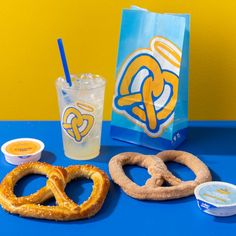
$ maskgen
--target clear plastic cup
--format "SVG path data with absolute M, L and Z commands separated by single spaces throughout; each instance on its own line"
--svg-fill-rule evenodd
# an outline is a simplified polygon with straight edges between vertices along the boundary
M 71 88 L 63 77 L 57 78 L 56 85 L 60 112 L 62 135 L 63 140 L 64 152 L 67 157 L 78 160 L 86 160 L 94 158 L 99 155 L 100 150 L 101 130 L 103 115 L 104 95 L 106 82 L 103 78 L 97 75 L 89 74 L 83 74 L 79 76 L 71 75 L 72 84 Z

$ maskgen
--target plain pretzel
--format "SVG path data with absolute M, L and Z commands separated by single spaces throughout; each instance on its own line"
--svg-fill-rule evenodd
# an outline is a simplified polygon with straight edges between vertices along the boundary
M 98 168 L 90 165 L 77 165 L 66 167 L 68 168 L 56 167 L 45 163 L 35 162 L 20 165 L 7 174 L 0 185 L 0 203 L 4 209 L 14 214 L 18 214 L 25 217 L 41 218 L 43 219 L 63 221 L 82 219 L 90 217 L 96 214 L 102 206 L 108 191 L 110 183 L 106 174 Z M 88 200 L 79 205 L 74 202 L 68 197 L 64 191 L 67 183 L 76 178 L 79 178 L 84 177 L 93 180 L 93 190 Z M 28 196 L 20 197 L 16 197 L 14 193 L 14 186 L 20 179 L 29 174 L 39 174 L 46 175 L 48 179 L 45 187 L 42 188 L 35 193 Z M 54 196 L 58 206 L 45 206 L 40 204 Z

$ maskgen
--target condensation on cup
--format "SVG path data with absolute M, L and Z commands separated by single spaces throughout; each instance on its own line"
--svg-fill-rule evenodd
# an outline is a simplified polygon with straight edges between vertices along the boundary
M 84 74 L 77 76 L 71 74 L 72 86 L 70 86 L 63 77 L 58 78 L 56 82 L 60 113 L 61 124 L 63 143 L 65 155 L 71 159 L 82 160 L 86 160 L 94 158 L 99 155 L 100 150 L 101 130 L 103 116 L 104 94 L 106 81 L 101 76 L 90 74 Z

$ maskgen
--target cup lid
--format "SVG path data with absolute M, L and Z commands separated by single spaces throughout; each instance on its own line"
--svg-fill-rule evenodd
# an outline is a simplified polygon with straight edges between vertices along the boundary
M 212 182 L 208 182 L 201 184 L 195 188 L 194 193 L 197 199 L 212 205 L 216 207 L 229 207 L 236 206 L 236 185 L 231 184 L 229 183 L 218 181 L 210 181 Z

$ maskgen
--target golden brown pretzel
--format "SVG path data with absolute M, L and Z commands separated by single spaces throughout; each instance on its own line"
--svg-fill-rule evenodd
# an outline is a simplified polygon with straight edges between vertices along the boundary
M 32 163 L 26 163 L 19 166 L 7 174 L 0 185 L 0 203 L 4 209 L 14 214 L 18 214 L 22 216 L 62 221 L 81 219 L 90 217 L 97 213 L 102 206 L 108 191 L 110 183 L 106 174 L 96 167 L 89 165 L 80 165 L 70 166 L 66 168 L 55 167 L 45 163 L 34 162 Z M 80 205 L 78 205 L 69 198 L 64 191 L 66 184 L 77 177 L 84 177 L 93 180 L 94 184 L 92 193 L 88 199 Z M 28 196 L 20 197 L 16 197 L 14 193 L 14 187 L 17 181 L 28 174 L 42 174 L 47 176 L 48 178 L 46 185 L 35 193 Z M 54 196 L 58 206 L 44 206 L 39 204 Z
M 206 165 L 195 156 L 189 153 L 180 151 L 164 151 L 156 155 L 143 155 L 138 153 L 134 153 L 128 152 L 119 154 L 115 156 L 110 160 L 109 165 L 109 170 L 112 178 L 114 182 L 121 186 L 121 187 L 128 195 L 138 199 L 160 200 L 164 200 L 173 199 L 184 197 L 193 194 L 194 188 L 201 183 L 206 182 L 211 180 L 211 175 L 209 170 Z M 151 176 L 146 182 L 144 186 L 140 186 L 135 183 L 126 176 L 123 169 L 123 165 L 138 165 L 147 168 L 148 172 Z M 174 161 L 187 166 L 194 172 L 196 176 L 195 180 L 191 181 L 182 181 L 176 177 L 169 171 L 164 163 L 166 161 Z M 165 187 L 161 186 L 165 180 L 172 186 Z

